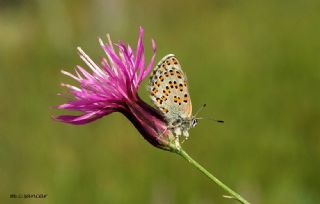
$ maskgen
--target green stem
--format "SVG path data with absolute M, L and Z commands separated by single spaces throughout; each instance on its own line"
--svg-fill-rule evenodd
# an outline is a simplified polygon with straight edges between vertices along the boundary
M 176 150 L 176 154 L 177 153 L 180 155 L 194 166 L 208 177 L 219 186 L 222 188 L 232 196 L 223 196 L 227 198 L 232 198 L 237 200 L 241 203 L 246 204 L 250 204 L 248 201 L 243 198 L 237 193 L 231 189 L 218 179 L 209 172 L 202 166 L 187 154 L 184 150 L 180 148 L 179 150 Z

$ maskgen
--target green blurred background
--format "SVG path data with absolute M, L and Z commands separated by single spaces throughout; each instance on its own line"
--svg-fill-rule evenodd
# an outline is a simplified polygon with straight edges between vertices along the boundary
M 55 94 L 64 90 L 58 83 L 71 81 L 60 73 L 61 68 L 71 72 L 76 64 L 83 64 L 77 54 L 75 46 L 80 46 L 96 61 L 103 55 L 96 37 L 110 33 L 114 40 L 123 40 L 136 46 L 139 25 L 144 26 L 147 57 L 151 55 L 151 37 L 157 41 L 157 61 L 170 52 L 176 54 L 188 76 L 194 109 L 206 102 L 207 108 L 200 114 L 226 120 L 224 125 L 202 120 L 197 128 L 191 130 L 191 139 L 182 145 L 191 155 L 227 184 L 253 203 L 270 204 L 280 203 L 301 204 L 315 204 L 320 202 L 320 41 L 320 2 L 316 0 L 270 1 L 244 1 L 230 0 L 198 1 L 96 0 L 92 1 L 76 0 L 65 1 L 33 0 L 1 0 L 0 8 L 0 203 L 95 204 L 109 203 L 120 204 L 124 203 L 179 204 L 236 203 L 221 196 L 224 192 L 181 158 L 174 154 L 158 150 L 147 143 L 128 120 L 120 114 L 116 113 L 85 126 L 73 126 L 53 121 L 50 117 L 64 112 L 48 108 L 66 101 Z M 10 193 L 47 193 L 48 199 L 9 199 Z M 148 95 L 144 84 L 140 90 L 141 96 L 149 102 Z

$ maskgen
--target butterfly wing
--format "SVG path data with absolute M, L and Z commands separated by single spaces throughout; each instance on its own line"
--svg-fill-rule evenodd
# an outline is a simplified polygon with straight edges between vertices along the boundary
M 169 122 L 179 118 L 188 118 L 192 117 L 192 106 L 189 94 L 186 77 L 182 70 L 179 62 L 173 54 L 169 54 L 164 57 L 158 64 L 154 69 L 153 73 L 150 80 L 150 85 L 149 87 L 152 101 L 155 105 L 163 114 Z

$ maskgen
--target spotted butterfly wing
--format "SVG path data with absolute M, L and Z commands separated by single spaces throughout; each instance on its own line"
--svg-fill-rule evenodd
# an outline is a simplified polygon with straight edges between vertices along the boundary
M 172 122 L 178 119 L 186 120 L 190 120 L 192 116 L 192 106 L 188 90 L 186 77 L 182 70 L 179 62 L 173 54 L 169 54 L 162 58 L 155 68 L 151 77 L 149 87 L 152 101 L 155 105 L 164 115 L 168 122 Z

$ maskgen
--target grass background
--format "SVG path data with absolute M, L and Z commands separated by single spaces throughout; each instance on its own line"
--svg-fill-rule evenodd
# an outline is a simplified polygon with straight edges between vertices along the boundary
M 103 54 L 96 37 L 104 37 L 107 32 L 116 40 L 123 40 L 135 45 L 140 25 L 144 26 L 147 57 L 151 55 L 151 37 L 157 41 L 157 61 L 169 53 L 175 53 L 188 76 L 194 109 L 206 103 L 207 107 L 201 115 L 214 117 L 227 121 L 222 125 L 202 120 L 197 128 L 191 130 L 191 139 L 183 145 L 191 155 L 227 184 L 253 203 L 270 204 L 281 203 L 302 204 L 317 204 L 320 199 L 320 124 L 320 40 L 320 2 L 315 0 L 271 1 L 202 0 L 198 1 L 97 0 L 91 1 L 6 0 L 0 2 L 0 197 L 0 203 L 46 203 L 51 204 L 120 203 L 185 204 L 235 203 L 221 197 L 224 192 L 179 157 L 154 148 L 143 139 L 125 117 L 116 113 L 86 126 L 72 126 L 52 121 L 50 116 L 63 113 L 48 107 L 65 102 L 55 94 L 64 90 L 58 84 L 70 81 L 60 73 L 60 69 L 71 71 L 76 64 L 83 64 L 77 54 L 75 46 L 80 46 L 97 61 Z M 48 199 L 9 199 L 10 193 L 47 193 Z M 144 85 L 140 90 L 142 98 L 149 101 Z

